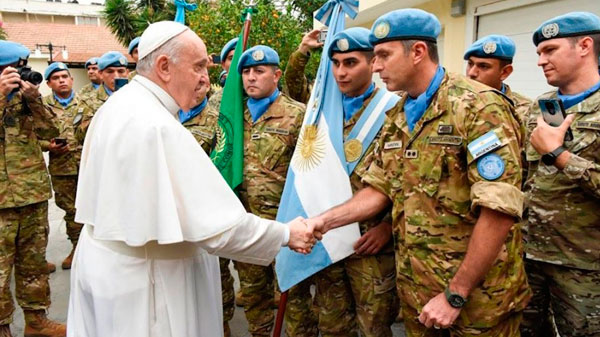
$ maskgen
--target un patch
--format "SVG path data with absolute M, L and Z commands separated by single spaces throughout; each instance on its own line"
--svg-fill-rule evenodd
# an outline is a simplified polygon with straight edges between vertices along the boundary
M 481 177 L 489 181 L 495 180 L 502 176 L 505 170 L 505 164 L 503 159 L 498 155 L 494 153 L 485 156 L 478 160 L 477 165 L 478 172 Z

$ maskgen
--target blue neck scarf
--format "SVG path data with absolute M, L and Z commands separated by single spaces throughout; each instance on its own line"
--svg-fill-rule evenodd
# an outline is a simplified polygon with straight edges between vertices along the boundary
M 444 77 L 444 69 L 439 64 L 437 70 L 426 91 L 414 99 L 408 96 L 404 104 L 404 110 L 409 129 L 412 132 L 416 123 L 420 120 L 430 104 Z
M 13 98 L 16 93 L 17 92 L 10 92 L 6 97 L 8 103 L 12 98 Z
M 111 91 L 107 86 L 104 86 L 104 88 L 105 92 L 109 95 L 107 96 L 111 96 L 113 93 L 112 89 Z
M 562 95 L 558 90 L 558 97 L 563 103 L 565 109 L 568 109 L 573 106 L 581 102 L 595 92 L 600 89 L 600 81 L 594 85 L 590 88 L 580 93 L 571 95 Z
M 99 84 L 97 84 L 92 82 L 91 83 L 94 89 L 99 89 L 97 88 L 101 85 Z
M 188 121 L 197 116 L 203 111 L 206 106 L 208 101 L 206 97 L 205 98 L 199 105 L 186 112 L 180 109 L 178 112 L 179 119 L 182 124 Z
M 276 100 L 280 93 L 280 91 L 276 88 L 274 92 L 270 96 L 263 98 L 259 99 L 255 99 L 250 97 L 247 101 L 247 106 L 251 115 L 253 122 L 256 122 L 268 109 L 272 103 Z
M 54 92 L 54 97 L 56 101 L 62 105 L 63 107 L 67 107 L 71 102 L 73 99 L 75 94 L 73 90 L 72 90 L 70 95 L 68 98 L 64 98 L 64 99 L 60 97 L 55 93 Z
M 342 97 L 342 102 L 344 114 L 345 121 L 350 120 L 353 116 L 363 105 L 365 99 L 369 97 L 373 92 L 375 88 L 375 84 L 371 83 L 366 92 L 361 95 L 354 97 L 350 97 L 343 94 Z
M 501 92 L 505 94 L 506 94 L 506 89 L 507 91 L 506 85 L 503 83 L 502 82 Z

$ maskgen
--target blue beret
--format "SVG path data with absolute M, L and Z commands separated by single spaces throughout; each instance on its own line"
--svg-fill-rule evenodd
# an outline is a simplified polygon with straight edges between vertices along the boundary
M 9 65 L 17 62 L 21 59 L 27 59 L 29 55 L 29 51 L 26 47 L 21 44 L 15 42 L 0 40 L 0 66 Z
M 595 34 L 600 33 L 600 19 L 597 15 L 587 12 L 571 12 L 551 19 L 544 22 L 537 28 L 533 35 L 533 41 L 535 46 L 538 46 L 542 42 L 549 39 L 569 37 Z
M 128 50 L 128 54 L 130 54 L 131 55 L 134 49 L 139 46 L 140 37 L 136 37 L 129 43 Z
M 221 62 L 224 62 L 226 58 L 230 51 L 235 49 L 238 41 L 238 40 L 237 36 L 236 38 L 232 39 L 226 43 L 224 47 L 222 49 L 220 54 Z
M 55 72 L 64 70 L 69 71 L 68 67 L 63 63 L 61 62 L 53 62 L 53 63 L 49 65 L 46 69 L 44 73 L 44 77 L 46 81 L 48 81 L 51 75 Z
M 97 57 L 93 57 L 91 58 L 87 61 L 86 61 L 85 66 L 86 70 L 90 65 L 97 65 L 98 63 L 99 58 Z
M 463 59 L 468 60 L 470 56 L 485 58 L 493 58 L 512 61 L 516 49 L 514 41 L 507 36 L 499 35 L 488 35 L 474 42 L 466 51 Z
M 421 40 L 437 42 L 437 38 L 441 31 L 441 25 L 436 16 L 420 9 L 398 9 L 390 12 L 378 18 L 373 24 L 369 38 L 371 44 L 375 45 L 379 43 L 396 40 Z
M 109 51 L 101 56 L 98 61 L 98 66 L 99 70 L 103 70 L 109 67 L 126 67 L 128 64 L 127 58 L 119 52 L 115 51 Z
M 343 53 L 357 51 L 373 51 L 373 47 L 369 41 L 370 30 L 360 27 L 354 27 L 342 31 L 336 34 L 330 44 L 328 51 L 329 58 L 331 58 L 334 53 Z
M 271 48 L 267 46 L 261 45 L 257 45 L 245 51 L 241 56 L 238 65 L 237 69 L 240 74 L 244 68 L 256 66 L 261 65 L 274 65 L 279 66 L 280 61 L 279 56 L 276 51 Z

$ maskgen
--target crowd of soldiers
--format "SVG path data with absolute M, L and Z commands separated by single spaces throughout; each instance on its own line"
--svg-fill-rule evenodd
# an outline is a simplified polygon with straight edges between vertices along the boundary
M 466 76 L 450 73 L 440 66 L 436 42 L 442 26 L 434 15 L 420 10 L 406 9 L 389 12 L 375 21 L 371 30 L 352 27 L 334 35 L 326 51 L 343 98 L 338 110 L 347 137 L 380 89 L 372 80 L 375 72 L 402 99 L 386 113 L 386 121 L 350 177 L 354 198 L 319 217 L 323 231 L 358 220 L 362 237 L 354 244 L 355 254 L 332 265 L 290 289 L 285 315 L 287 336 L 392 336 L 391 324 L 402 318 L 409 336 L 600 336 L 600 212 L 594 210 L 600 202 L 600 18 L 588 12 L 573 12 L 547 20 L 534 32 L 533 39 L 548 84 L 556 88 L 537 99 L 561 99 L 568 118 L 556 127 L 545 122 L 538 103 L 513 91 L 504 81 L 511 75 L 515 44 L 508 36 L 492 35 L 481 38 L 465 50 Z M 0 336 L 9 336 L 14 308 L 9 282 L 14 265 L 16 299 L 25 312 L 25 336 L 65 336 L 66 327 L 45 317 L 50 303 L 49 274 L 56 268 L 45 259 L 48 236 L 48 202 L 53 187 L 57 206 L 64 210 L 67 234 L 73 248 L 60 267 L 69 270 L 82 225 L 74 221 L 79 161 L 86 131 L 95 113 L 118 87 L 119 79 L 136 76 L 128 71 L 127 57 L 114 51 L 85 62 L 90 83 L 75 93 L 71 74 L 65 63 L 53 62 L 43 76 L 52 93 L 42 98 L 36 85 L 21 79 L 16 68 L 26 62 L 30 50 L 14 42 L 0 41 L 0 276 Z M 231 71 L 240 72 L 247 97 L 244 114 L 244 177 L 237 194 L 248 211 L 261 217 L 275 220 L 289 167 L 300 133 L 312 87 L 304 73 L 312 52 L 323 47 L 318 29 L 306 34 L 282 73 L 278 52 L 265 45 L 254 46 L 243 53 L 236 69 L 229 69 L 238 40 L 230 40 L 221 50 L 222 79 Z M 235 262 L 241 289 L 235 297 L 229 259 L 220 259 L 223 297 L 223 333 L 229 337 L 235 302 L 243 306 L 251 336 L 270 336 L 279 295 L 274 268 Z M 218 121 L 222 92 L 207 84 L 198 94 L 197 106 L 176 116 L 209 155 L 219 134 Z M 129 45 L 129 53 L 136 62 L 138 37 Z M 41 152 L 49 151 L 48 170 Z M 280 92 L 281 76 L 285 84 Z

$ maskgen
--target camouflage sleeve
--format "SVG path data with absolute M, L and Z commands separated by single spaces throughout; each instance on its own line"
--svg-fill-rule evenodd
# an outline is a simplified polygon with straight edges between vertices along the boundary
M 383 153 L 384 143 L 388 133 L 388 126 L 394 124 L 389 117 L 387 117 L 381 132 L 381 136 L 374 145 L 369 152 L 365 153 L 365 157 L 370 158 L 370 163 L 367 168 L 360 167 L 364 164 L 360 162 L 355 170 L 359 171 L 363 182 L 369 185 L 388 196 L 391 196 L 392 188 L 392 181 L 386 177 L 386 173 L 384 167 Z
M 0 124 L 2 123 L 4 110 L 6 108 L 7 102 L 6 96 L 1 93 L 0 94 Z
M 479 95 L 483 100 L 483 107 L 472 109 L 458 106 L 455 111 L 464 111 L 465 129 L 467 144 L 475 144 L 481 141 L 484 135 L 496 135 L 498 146 L 474 159 L 472 154 L 469 150 L 467 155 L 468 177 L 471 188 L 470 194 L 472 203 L 470 208 L 486 207 L 518 218 L 522 216 L 524 200 L 524 196 L 521 190 L 522 174 L 520 125 L 513 115 L 512 107 L 492 93 L 480 93 Z M 495 166 L 494 170 L 501 175 L 497 178 L 484 174 L 486 167 L 480 161 L 492 154 L 499 156 L 500 160 L 493 162 Z M 460 100 L 456 104 L 463 104 Z
M 48 140 L 58 136 L 60 132 L 56 119 L 56 116 L 52 110 L 46 105 L 44 103 L 41 96 L 33 100 L 25 99 L 26 102 L 33 115 L 34 126 L 34 130 L 36 134 L 39 139 Z
M 571 153 L 568 161 L 562 172 L 570 179 L 577 183 L 585 190 L 596 198 L 600 198 L 600 165 L 593 161 L 584 158 L 573 153 Z
M 74 124 L 75 128 L 75 137 L 79 144 L 83 144 L 89 125 L 93 117 L 93 109 L 86 104 L 87 103 L 82 103 L 81 106 L 83 109 L 81 120 Z
M 49 147 L 50 141 L 46 140 L 39 140 L 39 143 L 41 148 L 43 152 L 49 151 Z
M 292 53 L 288 62 L 284 75 L 285 83 L 284 92 L 293 99 L 306 104 L 311 96 L 307 79 L 304 73 L 306 65 L 308 62 L 310 57 L 297 50 Z

